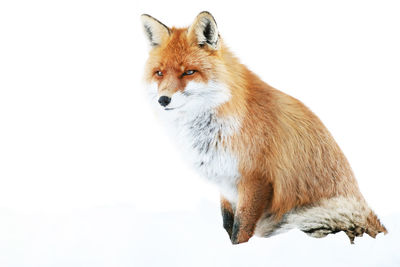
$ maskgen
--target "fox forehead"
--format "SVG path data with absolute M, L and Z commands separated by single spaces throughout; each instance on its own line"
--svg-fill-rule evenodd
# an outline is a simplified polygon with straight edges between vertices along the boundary
M 181 73 L 186 70 L 192 69 L 199 71 L 202 77 L 209 79 L 214 77 L 214 71 L 217 64 L 217 56 L 215 51 L 203 49 L 194 41 L 190 39 L 187 33 L 187 28 L 176 29 L 178 28 L 171 28 L 169 38 L 159 46 L 151 50 L 147 64 L 147 78 L 150 78 L 154 72 L 159 70 L 163 71 Z

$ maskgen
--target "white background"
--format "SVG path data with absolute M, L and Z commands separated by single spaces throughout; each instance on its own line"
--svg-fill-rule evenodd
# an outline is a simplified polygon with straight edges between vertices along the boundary
M 399 182 L 400 118 L 399 95 L 400 85 L 400 7 L 398 1 L 192 1 L 0 1 L 0 266 L 294 266 L 399 266 L 400 210 Z M 148 49 L 139 18 L 141 13 L 148 13 L 170 26 L 188 26 L 199 12 L 209 10 L 216 18 L 222 37 L 240 59 L 269 84 L 301 100 L 317 114 L 332 133 L 351 163 L 363 194 L 389 230 L 389 234 L 374 240 L 368 237 L 356 240 L 356 245 L 351 246 L 343 233 L 321 239 L 312 239 L 297 230 L 267 239 L 253 238 L 246 244 L 232 247 L 221 225 L 217 190 L 186 166 L 164 133 L 145 98 L 142 76 Z

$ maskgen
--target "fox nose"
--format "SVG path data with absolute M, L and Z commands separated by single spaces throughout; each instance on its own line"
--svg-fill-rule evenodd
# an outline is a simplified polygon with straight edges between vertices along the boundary
M 159 102 L 161 106 L 165 107 L 166 106 L 171 102 L 171 98 L 167 96 L 161 96 L 158 101 Z

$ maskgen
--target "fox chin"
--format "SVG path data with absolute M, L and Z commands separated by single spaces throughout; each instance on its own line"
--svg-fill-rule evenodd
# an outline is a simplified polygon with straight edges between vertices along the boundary
M 349 163 L 330 133 L 314 113 L 298 100 L 268 85 L 246 67 L 230 52 L 220 35 L 214 17 L 208 12 L 201 12 L 188 28 L 169 27 L 147 14 L 141 16 L 144 31 L 151 47 L 145 69 L 145 81 L 150 99 L 166 127 L 170 129 L 188 161 L 208 180 L 220 189 L 223 224 L 233 245 L 246 242 L 254 235 L 266 237 L 296 228 L 313 237 L 322 237 L 342 231 L 346 233 L 352 244 L 355 238 L 366 233 L 372 237 L 382 232 L 386 234 L 386 229 L 368 205 L 361 193 Z

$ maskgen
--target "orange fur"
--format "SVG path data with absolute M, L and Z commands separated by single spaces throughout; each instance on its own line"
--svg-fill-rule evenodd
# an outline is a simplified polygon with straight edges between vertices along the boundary
M 338 197 L 351 197 L 356 199 L 369 210 L 364 231 L 373 237 L 380 232 L 387 232 L 376 216 L 367 206 L 360 192 L 349 163 L 329 132 L 318 118 L 300 101 L 271 87 L 244 66 L 228 49 L 221 38 L 213 45 L 198 45 L 195 27 L 206 14 L 202 12 L 191 27 L 182 29 L 172 28 L 162 38 L 163 42 L 151 50 L 147 64 L 145 77 L 147 82 L 157 82 L 159 92 L 170 96 L 179 91 L 184 91 L 189 80 L 205 83 L 211 80 L 221 81 L 230 89 L 231 99 L 217 108 L 217 113 L 220 118 L 235 117 L 241 124 L 240 130 L 228 139 L 221 143 L 237 157 L 241 176 L 238 186 L 238 202 L 234 210 L 226 199 L 222 199 L 222 209 L 235 214 L 235 221 L 241 219 L 235 243 L 246 242 L 254 233 L 257 223 L 264 214 L 271 214 L 277 223 L 285 214 L 300 207 L 316 205 L 322 200 Z M 198 70 L 194 75 L 182 76 L 183 71 L 193 69 Z M 163 77 L 156 76 L 155 71 L 162 71 Z

